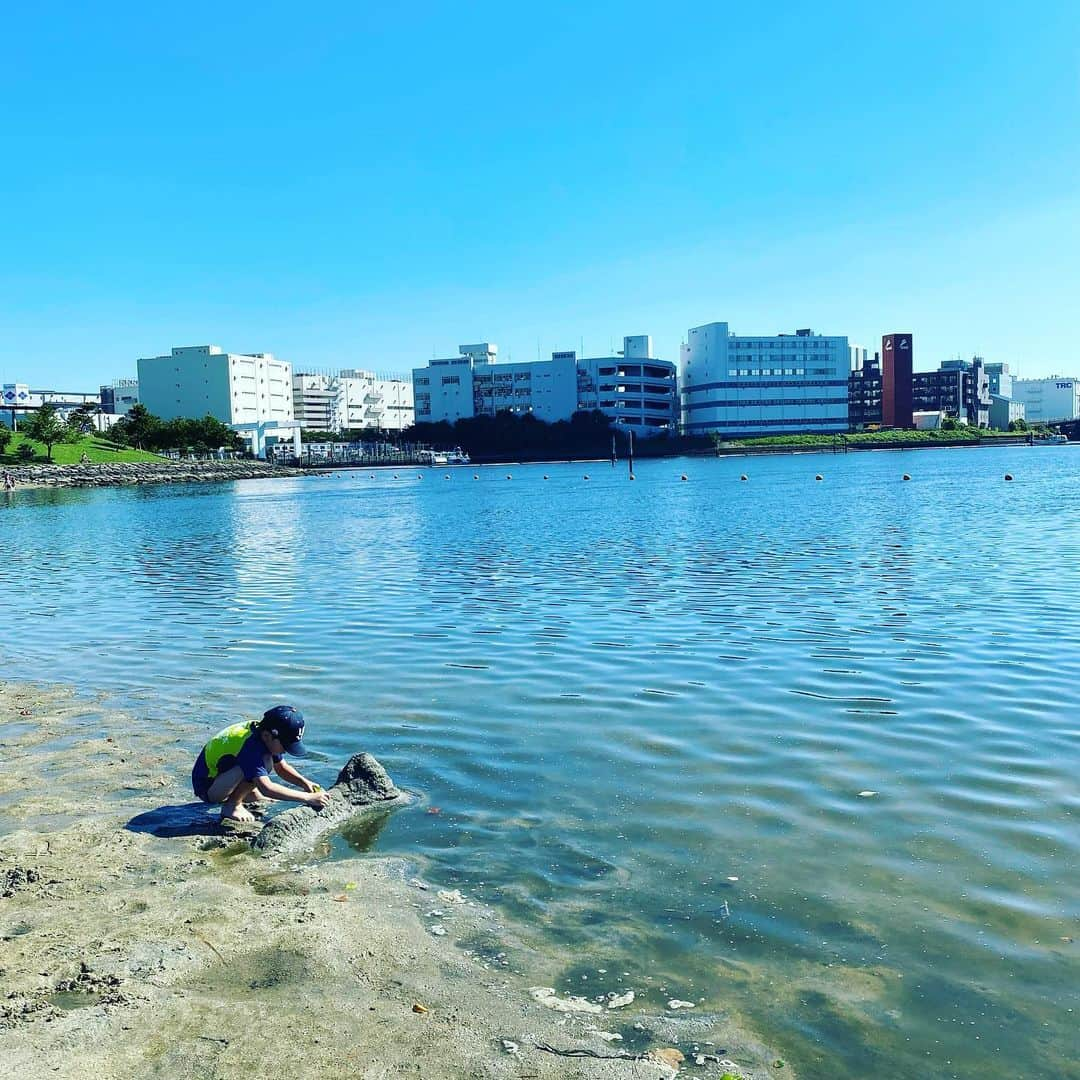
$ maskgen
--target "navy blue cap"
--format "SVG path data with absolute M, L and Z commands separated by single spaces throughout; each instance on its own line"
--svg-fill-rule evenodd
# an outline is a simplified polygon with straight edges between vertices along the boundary
M 279 705 L 268 710 L 264 713 L 260 727 L 281 741 L 286 753 L 295 757 L 307 757 L 308 752 L 302 741 L 304 730 L 304 717 L 300 711 L 288 705 Z

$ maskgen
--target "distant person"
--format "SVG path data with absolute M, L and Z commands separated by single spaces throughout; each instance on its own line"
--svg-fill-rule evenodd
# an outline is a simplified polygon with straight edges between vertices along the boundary
M 302 741 L 304 730 L 303 714 L 291 706 L 279 705 L 268 710 L 261 720 L 238 723 L 219 731 L 202 749 L 192 770 L 192 785 L 195 794 L 206 803 L 222 805 L 221 820 L 254 821 L 254 816 L 244 804 L 265 802 L 268 798 L 300 802 L 319 810 L 326 805 L 329 796 L 318 785 L 304 777 L 283 759 L 286 754 L 296 757 L 307 757 L 307 751 Z M 280 777 L 301 790 L 274 783 L 269 776 L 271 766 Z
M 80 455 L 80 464 L 84 465 L 89 463 L 89 458 L 85 451 Z
M 4 470 L 3 475 L 3 483 L 6 491 L 11 491 L 15 489 L 17 483 L 14 475 Z

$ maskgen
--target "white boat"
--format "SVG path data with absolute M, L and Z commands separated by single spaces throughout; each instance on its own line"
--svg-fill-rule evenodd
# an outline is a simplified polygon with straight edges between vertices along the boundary
M 1036 436 L 1033 442 L 1043 444 L 1063 444 L 1068 442 L 1067 436 L 1061 433 L 1052 433 L 1042 436 Z
M 430 466 L 459 465 L 469 464 L 471 460 L 468 454 L 459 447 L 449 451 L 424 450 L 419 452 L 420 461 Z

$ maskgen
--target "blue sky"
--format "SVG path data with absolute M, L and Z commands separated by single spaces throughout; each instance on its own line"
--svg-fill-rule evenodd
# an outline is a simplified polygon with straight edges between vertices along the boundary
M 397 372 L 475 340 L 496 340 L 503 358 L 528 359 L 565 347 L 602 355 L 625 334 L 652 333 L 659 355 L 674 360 L 687 327 L 724 319 L 739 333 L 770 333 L 808 326 L 874 347 L 889 329 L 914 330 L 917 369 L 975 351 L 1032 375 L 1080 372 L 1075 326 L 1080 283 L 1080 8 L 1073 2 L 990 5 L 966 3 L 820 3 L 737 4 L 318 4 L 18 5 L 7 12 L 0 52 L 0 378 L 73 391 L 134 373 L 136 357 L 209 341 L 234 351 L 271 351 L 302 368 L 368 367 Z

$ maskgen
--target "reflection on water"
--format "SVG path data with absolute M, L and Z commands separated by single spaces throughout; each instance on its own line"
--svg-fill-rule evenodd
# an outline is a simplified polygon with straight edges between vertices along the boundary
M 309 741 L 329 756 L 315 774 L 328 783 L 338 762 L 362 748 L 377 754 L 401 786 L 425 792 L 427 807 L 363 822 L 335 848 L 406 852 L 427 862 L 426 873 L 497 902 L 541 948 L 576 957 L 564 985 L 590 973 L 590 994 L 635 981 L 653 1007 L 668 993 L 717 1006 L 751 1024 L 809 1077 L 1062 1077 L 1074 1066 L 1080 871 L 1077 831 L 1080 455 L 1066 447 L 640 463 L 632 486 L 621 469 L 551 465 L 472 473 L 338 474 L 322 479 L 84 492 L 19 492 L 0 508 L 0 581 L 21 610 L 1 648 L 7 672 L 113 691 L 154 720 L 181 719 L 206 730 L 287 699 L 309 714 Z

